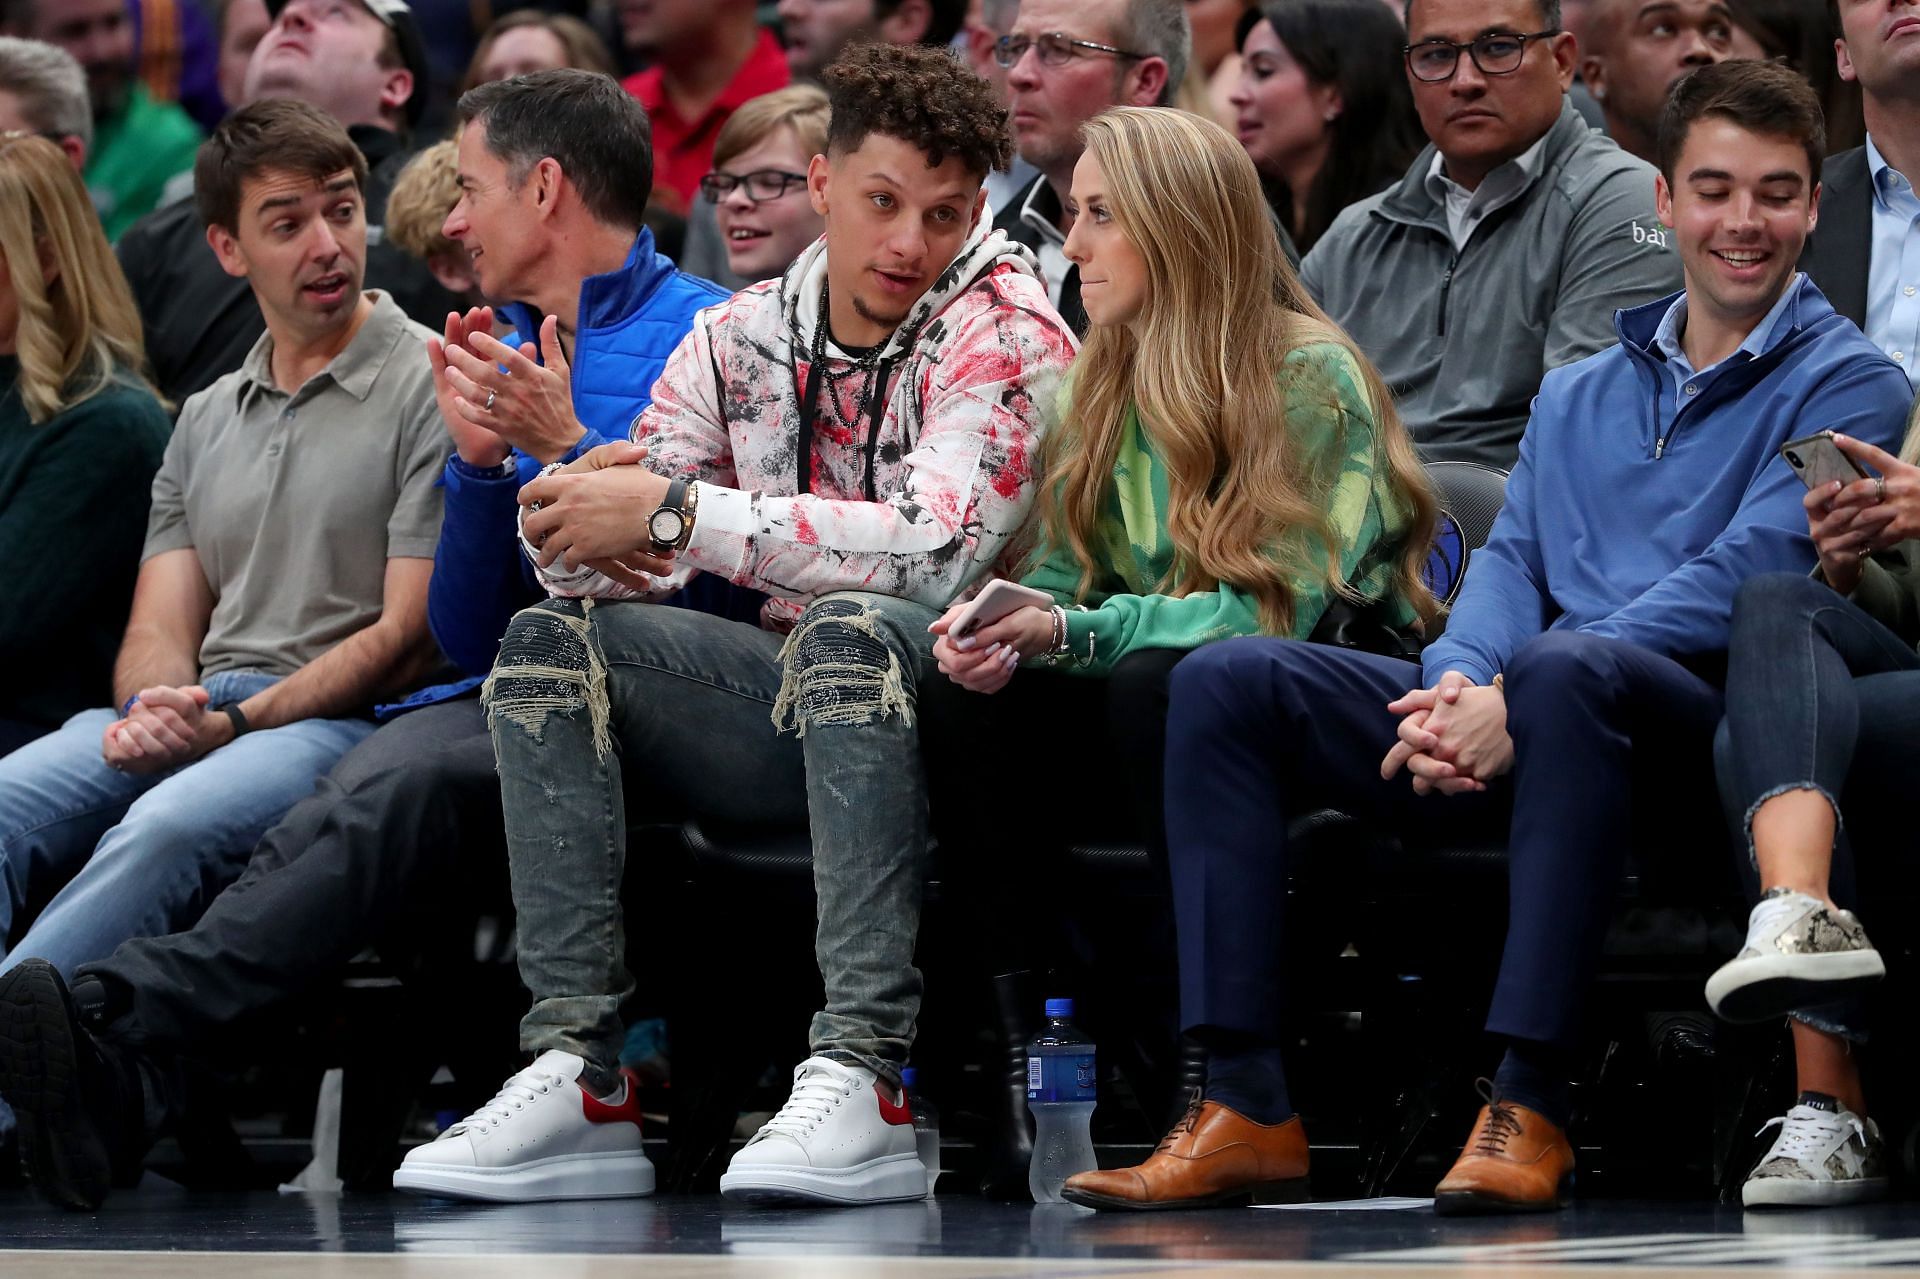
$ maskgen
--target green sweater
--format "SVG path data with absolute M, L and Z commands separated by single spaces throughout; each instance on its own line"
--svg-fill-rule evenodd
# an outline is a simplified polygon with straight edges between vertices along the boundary
M 1874 556 L 1862 565 L 1862 575 L 1851 597 L 1859 607 L 1893 631 L 1908 644 L 1920 644 L 1920 540 L 1910 539 Z
M 40 425 L 32 425 L 17 390 L 18 360 L 0 356 L 0 544 L 12 549 L 8 571 L 0 579 L 0 667 L 17 674 L 0 697 L 0 718 L 55 727 L 80 710 L 112 704 L 111 669 L 125 628 L 144 541 L 151 483 L 163 454 L 171 423 L 155 397 L 128 377 Z
M 202 137 L 200 129 L 178 104 L 154 101 L 136 81 L 119 115 L 96 123 L 94 140 L 83 175 L 109 240 L 116 240 L 129 226 L 157 206 L 170 179 L 193 166 Z
M 1168 477 L 1162 460 L 1134 411 L 1130 410 L 1094 552 L 1100 561 L 1087 598 L 1075 599 L 1082 571 L 1070 547 L 1042 545 L 1022 583 L 1047 592 L 1066 607 L 1070 651 L 1085 656 L 1092 635 L 1095 655 L 1090 665 L 1068 662 L 1067 669 L 1103 676 L 1126 654 L 1148 648 L 1190 649 L 1215 640 L 1261 634 L 1257 598 L 1231 585 L 1178 597 L 1155 593 L 1173 565 L 1176 552 L 1167 532 Z M 1404 542 L 1406 519 L 1391 491 L 1389 470 L 1375 436 L 1373 414 L 1361 371 L 1345 348 L 1333 343 L 1312 343 L 1293 350 L 1286 361 L 1296 372 L 1287 394 L 1286 423 L 1308 464 L 1313 492 L 1323 493 L 1344 577 L 1365 601 L 1385 601 L 1390 596 L 1393 562 Z M 1317 579 L 1293 582 L 1293 639 L 1309 636 L 1330 603 L 1325 582 Z M 1317 536 L 1296 529 L 1287 535 L 1311 541 L 1309 561 L 1325 557 Z M 1395 624 L 1410 624 L 1417 614 L 1404 600 L 1393 613 Z

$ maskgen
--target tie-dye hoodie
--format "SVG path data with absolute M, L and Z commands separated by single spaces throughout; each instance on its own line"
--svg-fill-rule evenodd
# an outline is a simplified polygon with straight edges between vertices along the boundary
M 826 383 L 838 377 L 837 414 L 822 390 L 813 428 L 809 492 L 799 494 L 799 421 L 826 266 L 825 241 L 815 242 L 780 279 L 759 283 L 700 313 L 653 389 L 653 403 L 635 424 L 634 438 L 650 449 L 645 465 L 662 475 L 698 480 L 696 525 L 680 571 L 653 592 L 664 595 L 697 569 L 770 594 L 766 622 L 789 627 L 809 600 L 839 590 L 869 591 L 943 607 L 988 573 L 1026 522 L 1038 479 L 1033 470 L 1077 342 L 1048 299 L 1030 252 L 982 224 L 887 341 L 876 366 L 887 378 L 878 431 L 858 412 L 862 374 L 829 342 Z M 554 573 L 546 577 L 556 594 L 620 597 L 629 593 L 596 573 L 583 583 Z

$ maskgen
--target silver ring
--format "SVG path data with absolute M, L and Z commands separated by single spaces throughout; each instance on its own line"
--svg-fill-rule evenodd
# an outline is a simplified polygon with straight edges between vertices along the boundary
M 483 407 L 485 411 L 492 412 L 494 407 L 497 392 L 490 389 Z
M 1876 502 L 1883 502 L 1886 494 L 1886 486 L 1884 476 L 1875 476 L 1876 492 Z

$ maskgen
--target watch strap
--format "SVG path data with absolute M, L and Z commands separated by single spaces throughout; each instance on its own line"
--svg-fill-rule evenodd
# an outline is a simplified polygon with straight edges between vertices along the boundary
M 216 708 L 227 716 L 232 724 L 235 738 L 249 733 L 251 727 L 237 700 L 223 704 Z

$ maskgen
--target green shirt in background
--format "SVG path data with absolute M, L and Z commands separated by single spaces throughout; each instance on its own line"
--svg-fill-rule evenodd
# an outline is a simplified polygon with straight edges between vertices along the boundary
M 1261 634 L 1257 598 L 1229 585 L 1180 597 L 1157 593 L 1174 563 L 1174 548 L 1167 531 L 1168 477 L 1162 460 L 1130 409 L 1096 550 L 1110 571 L 1096 574 L 1087 598 L 1075 600 L 1082 572 L 1069 547 L 1043 546 L 1022 583 L 1049 593 L 1062 605 L 1086 604 L 1089 611 L 1067 613 L 1069 649 L 1083 657 L 1092 635 L 1095 659 L 1088 667 L 1070 661 L 1066 668 L 1103 676 L 1127 653 L 1148 648 L 1190 649 L 1215 640 Z M 1390 600 L 1393 564 L 1406 537 L 1406 513 L 1398 508 L 1362 373 L 1346 348 L 1321 341 L 1296 348 L 1286 359 L 1294 375 L 1289 383 L 1285 421 L 1274 428 L 1290 430 L 1312 476 L 1311 491 L 1323 492 L 1344 578 L 1368 602 Z M 1293 582 L 1293 639 L 1312 633 L 1330 602 L 1324 581 Z M 1389 620 L 1403 626 L 1416 620 L 1411 603 L 1402 600 Z M 1325 556 L 1316 537 L 1298 530 L 1288 535 L 1313 539 L 1311 560 Z
M 133 83 L 121 113 L 112 118 L 96 121 L 94 141 L 83 175 L 109 240 L 115 240 L 134 222 L 157 206 L 169 179 L 192 167 L 202 136 L 200 129 L 178 104 L 154 101 L 138 82 Z
M 123 374 L 95 395 L 36 426 L 30 421 L 17 388 L 18 360 L 0 356 L 0 544 L 11 548 L 7 572 L 0 576 L 0 666 L 13 674 L 0 695 L 0 718 L 55 728 L 77 712 L 112 704 L 111 670 L 126 626 L 148 516 L 149 490 L 167 442 L 171 421 L 155 397 L 130 374 Z

